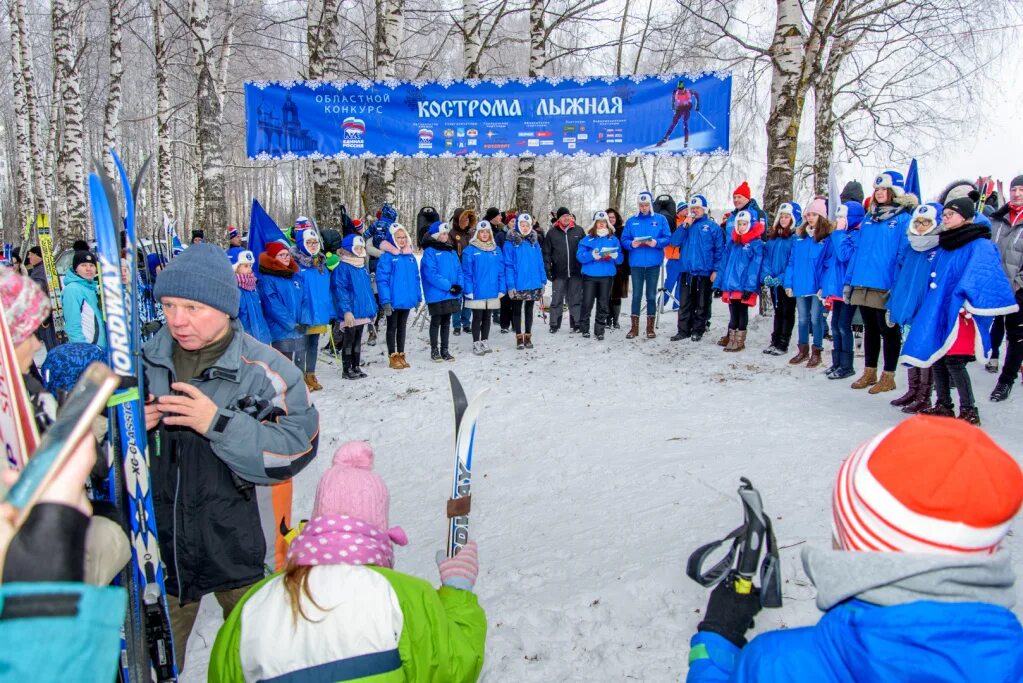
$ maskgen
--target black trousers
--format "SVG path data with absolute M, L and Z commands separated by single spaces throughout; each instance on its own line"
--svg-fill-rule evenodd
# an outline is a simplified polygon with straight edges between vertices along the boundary
M 677 332 L 683 336 L 688 336 L 694 333 L 702 335 L 706 329 L 712 300 L 712 284 L 709 276 L 691 275 L 683 272 L 680 279 L 679 294 L 679 306 L 677 324 Z
M 737 301 L 730 301 L 729 306 L 730 318 L 729 329 L 743 331 L 747 330 L 749 311 L 749 306 Z
M 386 318 L 386 337 L 388 352 L 390 354 L 398 352 L 402 353 L 405 351 L 406 329 L 408 320 L 410 313 L 410 309 L 394 309 L 391 315 Z
M 960 408 L 973 408 L 975 404 L 971 381 L 965 365 L 973 358 L 966 356 L 950 356 L 946 355 L 933 364 L 934 382 L 938 403 L 952 405 L 950 380 L 954 382 L 959 395 L 960 403 Z
M 599 335 L 603 334 L 610 315 L 610 291 L 613 284 L 613 276 L 597 277 L 583 276 L 582 285 L 583 289 L 581 310 L 578 324 L 581 332 L 588 332 L 591 313 L 596 303 L 596 316 L 593 329 L 595 334 Z
M 864 328 L 863 338 L 865 361 L 865 368 L 877 368 L 883 345 L 883 371 L 888 372 L 894 372 L 897 368 L 901 347 L 901 330 L 899 326 L 889 327 L 885 319 L 885 310 L 859 306 Z
M 363 324 L 350 327 L 343 328 L 342 339 L 342 355 L 352 357 L 353 361 L 353 365 L 358 366 L 361 353 L 363 331 L 367 324 Z
M 510 328 L 512 319 L 512 305 L 511 300 L 507 295 L 501 299 L 499 315 L 499 325 L 502 330 L 506 330 Z
M 448 350 L 452 314 L 448 314 L 436 315 L 432 316 L 430 322 L 430 339 L 431 349 L 438 349 L 438 335 L 440 338 L 440 348 L 444 350 Z
M 795 323 L 797 306 L 795 297 L 789 297 L 782 286 L 771 287 L 774 307 L 774 323 L 772 335 L 772 343 L 777 348 L 787 352 Z
M 511 321 L 513 330 L 517 334 L 523 333 L 523 327 L 522 318 L 524 313 L 525 318 L 524 333 L 529 335 L 532 329 L 534 313 L 534 301 L 512 300 L 511 305 L 512 309 Z
M 1023 310 L 1004 316 L 1004 330 L 1007 343 L 1004 358 L 1004 362 L 998 381 L 1012 385 L 1019 374 L 1021 365 L 1023 361 Z M 1016 292 L 1016 299 L 1023 309 L 1023 290 Z
M 474 309 L 472 312 L 472 322 L 471 326 L 473 341 L 476 342 L 489 339 L 492 319 L 491 318 L 492 311 L 481 309 Z

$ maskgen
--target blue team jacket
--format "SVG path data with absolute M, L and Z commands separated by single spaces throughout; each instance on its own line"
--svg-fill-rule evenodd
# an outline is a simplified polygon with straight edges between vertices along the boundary
M 680 271 L 691 275 L 706 277 L 722 268 L 724 253 L 724 234 L 719 226 L 705 216 L 695 221 L 690 227 L 680 226 L 671 236 L 670 244 L 681 248 L 680 263 Z
M 496 247 L 490 251 L 486 251 L 470 243 L 462 252 L 462 269 L 464 285 L 463 293 L 476 300 L 497 299 L 498 295 L 505 292 L 505 266 L 502 251 Z
M 509 235 L 503 248 L 505 265 L 505 284 L 509 290 L 531 290 L 544 287 L 547 281 L 541 248 L 539 242 L 534 243 L 528 239 L 520 239 L 517 245 L 515 238 Z
M 890 290 L 899 264 L 909 248 L 907 230 L 911 220 L 911 210 L 907 208 L 891 218 L 881 221 L 877 220 L 872 213 L 862 222 L 858 231 L 856 249 L 847 270 L 847 283 L 853 286 L 883 290 Z
M 427 303 L 431 304 L 451 299 L 455 299 L 458 295 L 451 294 L 449 290 L 454 285 L 464 286 L 463 276 L 459 259 L 453 247 L 434 241 L 427 241 L 420 265 L 420 270 L 424 295 Z
M 666 219 L 658 213 L 652 213 L 648 215 L 637 214 L 629 218 L 625 223 L 621 241 L 623 247 L 630 251 L 629 262 L 631 267 L 659 267 L 664 259 L 664 247 L 668 245 L 671 234 Z M 643 246 L 634 248 L 631 243 L 638 237 L 653 238 L 656 242 L 656 247 Z
M 240 288 L 241 293 L 238 317 L 246 332 L 264 344 L 270 344 L 272 340 L 271 334 L 263 313 L 260 297 L 257 291 L 250 291 Z
M 301 303 L 298 320 L 304 326 L 325 325 L 331 321 L 334 311 L 330 296 L 331 286 L 331 273 L 325 265 L 321 265 L 322 271 L 314 266 L 306 267 L 299 264 L 300 271 L 294 276 L 301 282 Z
M 616 265 L 621 263 L 624 259 L 624 252 L 618 239 L 611 235 L 606 237 L 588 236 L 581 241 L 577 250 L 577 259 L 582 265 L 582 274 L 591 277 L 607 277 L 616 275 Z M 595 260 L 592 253 L 594 249 L 602 250 L 611 248 L 618 250 L 614 259 L 607 259 Z
M 372 287 L 370 275 L 368 268 L 364 266 L 354 266 L 342 260 L 331 274 L 331 288 L 336 309 L 336 319 L 341 320 L 349 311 L 357 319 L 365 318 L 374 319 L 378 309 Z
M 749 242 L 742 244 L 733 242 L 727 254 L 727 258 L 723 276 L 714 285 L 724 292 L 759 292 L 760 284 L 760 272 L 766 247 L 764 242 L 760 237 L 764 229 L 760 224 L 754 231 Z
M 760 276 L 761 283 L 768 277 L 782 279 L 788 264 L 794 241 L 794 237 L 777 237 L 767 240 L 765 255 L 763 259 Z
M 272 341 L 278 341 L 297 338 L 303 335 L 297 331 L 299 309 L 301 304 L 301 286 L 297 276 L 287 277 L 269 274 L 261 270 L 257 278 L 257 288 L 264 316 Z
M 419 265 L 413 254 L 393 254 L 385 251 L 380 257 L 377 265 L 376 274 L 377 293 L 381 305 L 389 304 L 395 309 L 411 309 L 416 307 L 422 299 L 422 291 Z
M 783 278 L 783 284 L 785 288 L 791 288 L 795 297 L 815 295 L 821 289 L 820 285 L 822 265 L 822 257 L 824 250 L 824 242 L 818 242 L 812 237 L 795 237 Z

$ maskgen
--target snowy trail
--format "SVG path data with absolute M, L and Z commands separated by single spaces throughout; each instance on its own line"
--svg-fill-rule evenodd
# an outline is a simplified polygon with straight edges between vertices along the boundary
M 562 332 L 552 337 L 537 320 L 534 351 L 517 352 L 511 335 L 492 334 L 493 354 L 481 359 L 470 355 L 471 336 L 451 337 L 457 363 L 431 364 L 422 332 L 410 333 L 410 371 L 388 371 L 383 346 L 366 347 L 368 380 L 345 383 L 337 370 L 324 364 L 317 373 L 326 390 L 313 395 L 322 417 L 319 458 L 296 479 L 296 514 L 309 515 L 317 480 L 341 441 L 368 439 L 377 451 L 377 469 L 392 490 L 391 524 L 405 527 L 411 544 L 396 551 L 398 569 L 436 581 L 435 551 L 443 546 L 446 530 L 443 511 L 449 483 L 454 428 L 446 371 L 454 370 L 470 395 L 486 386 L 492 389 L 478 431 L 474 471 L 472 533 L 480 542 L 481 575 L 476 589 L 490 621 L 484 681 L 677 681 L 686 673 L 687 643 L 701 617 L 708 592 L 684 576 L 685 558 L 700 544 L 720 537 L 742 520 L 736 491 L 739 475 L 752 478 L 774 520 L 782 557 L 785 607 L 764 612 L 757 620 L 758 631 L 816 622 L 813 588 L 802 571 L 798 556 L 804 545 L 830 546 L 830 491 L 841 460 L 859 443 L 905 416 L 887 404 L 894 394 L 871 396 L 848 389 L 850 381 L 828 381 L 820 371 L 788 367 L 786 358 L 764 356 L 771 320 L 753 320 L 746 352 L 726 355 L 714 343 L 728 313 L 715 301 L 714 327 L 701 343 L 673 342 L 674 314 L 663 317 L 656 340 L 624 340 L 624 329 L 599 342 Z M 1018 459 L 1023 459 L 1023 428 L 1017 396 L 998 406 L 985 400 L 995 380 L 977 363 L 970 366 L 985 428 Z M 190 643 L 184 681 L 205 681 L 208 653 L 220 624 L 219 606 L 206 599 Z M 1006 542 L 1018 558 L 1023 552 L 1020 531 Z

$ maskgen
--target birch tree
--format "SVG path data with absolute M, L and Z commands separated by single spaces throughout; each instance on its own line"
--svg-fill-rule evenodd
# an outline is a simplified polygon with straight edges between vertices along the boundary
M 529 29 L 530 45 L 528 76 L 532 78 L 543 77 L 546 61 L 546 31 L 544 15 L 544 0 L 530 0 L 529 11 Z M 515 207 L 521 212 L 534 213 L 536 177 L 536 160 L 534 155 L 526 154 L 518 158 L 518 171 L 515 187 Z
M 463 12 L 462 21 L 464 78 L 468 80 L 480 78 L 479 63 L 481 48 L 481 22 L 479 0 L 463 0 Z M 462 161 L 463 184 L 460 204 L 467 209 L 471 208 L 479 212 L 481 208 L 481 162 L 479 156 L 469 156 Z
M 334 80 L 342 77 L 339 63 L 340 7 L 338 0 L 309 0 L 306 13 L 307 23 L 307 48 L 308 52 L 307 73 L 310 80 Z M 312 164 L 314 214 L 321 225 L 335 225 L 340 227 L 340 164 L 335 159 L 317 159 Z
M 116 148 L 117 132 L 120 114 L 122 94 L 122 81 L 124 70 L 122 58 L 122 0 L 108 0 L 109 20 L 108 36 L 109 44 L 109 76 L 108 95 L 105 110 L 103 138 L 104 163 L 108 176 L 114 177 L 116 172 L 115 166 L 111 157 L 107 152 Z
M 378 0 L 379 10 L 376 37 L 375 64 L 376 78 L 380 80 L 393 80 L 395 76 L 395 58 L 403 37 L 404 23 L 404 0 Z M 365 210 L 372 211 L 386 203 L 393 203 L 395 196 L 395 160 L 392 156 L 367 160 L 364 173 L 365 201 Z
M 189 23 L 196 81 L 196 135 L 199 158 L 198 201 L 195 220 L 196 226 L 209 231 L 222 231 L 227 224 L 227 211 L 222 140 L 222 104 L 216 79 L 208 0 L 191 0 L 190 6 Z
M 20 230 L 31 217 L 32 198 L 31 183 L 31 153 L 29 135 L 28 113 L 20 54 L 20 38 L 16 21 L 14 7 L 12 2 L 10 16 L 11 34 L 11 60 L 13 91 L 13 100 L 15 113 L 14 122 L 16 153 L 15 170 L 15 194 L 16 226 Z
M 36 213 L 45 213 L 49 211 L 46 179 L 48 175 L 44 162 L 44 149 L 40 141 L 42 125 L 36 100 L 35 81 L 29 32 L 25 15 L 25 0 L 10 0 L 10 7 L 12 38 L 12 64 L 14 69 L 12 75 L 16 94 L 19 88 L 23 96 L 24 124 L 27 125 L 28 145 L 26 158 L 34 209 Z M 17 96 L 14 105 L 18 109 Z M 16 116 L 22 115 L 19 110 Z
M 54 72 L 55 84 L 59 83 L 60 107 L 63 126 L 57 163 L 57 185 L 60 193 L 59 212 L 59 225 L 64 228 L 63 235 L 70 240 L 87 237 L 87 210 L 85 198 L 84 167 L 84 119 L 77 61 L 77 38 L 81 7 L 77 7 L 69 0 L 52 0 L 51 15 L 54 56 Z
M 153 24 L 153 51 L 155 58 L 156 110 L 157 134 L 157 151 L 156 166 L 157 192 L 161 214 L 173 219 L 175 215 L 172 174 L 171 123 L 171 101 L 168 70 L 169 66 L 169 51 L 164 35 L 164 0 L 152 0 Z

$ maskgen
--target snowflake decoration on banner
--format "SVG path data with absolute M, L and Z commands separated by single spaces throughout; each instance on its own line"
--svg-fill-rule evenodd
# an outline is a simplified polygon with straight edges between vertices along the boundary
M 412 111 L 417 111 L 419 102 L 423 101 L 425 98 L 421 88 L 413 84 L 405 85 L 406 90 L 406 94 L 404 99 L 404 103 L 407 108 Z

